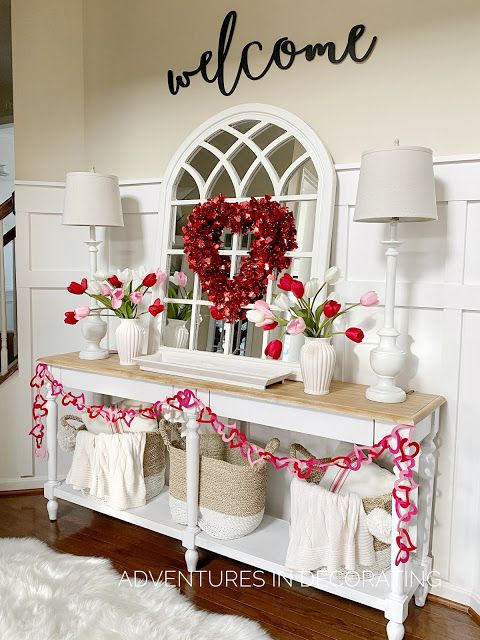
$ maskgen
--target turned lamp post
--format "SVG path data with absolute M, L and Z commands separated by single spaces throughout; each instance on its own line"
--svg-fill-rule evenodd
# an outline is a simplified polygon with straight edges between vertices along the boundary
M 380 340 L 378 346 L 371 351 L 370 358 L 371 365 L 378 378 L 377 383 L 366 390 L 366 398 L 377 402 L 394 403 L 405 401 L 406 396 L 405 391 L 396 385 L 396 378 L 404 366 L 406 354 L 396 343 L 399 334 L 394 325 L 395 293 L 397 260 L 401 243 L 397 238 L 397 227 L 400 222 L 417 222 L 437 220 L 437 214 L 433 168 L 432 150 L 424 147 L 400 146 L 397 139 L 393 147 L 367 151 L 362 154 L 354 222 L 389 223 L 389 239 L 381 242 L 386 248 L 386 280 L 384 326 L 378 333 Z
M 99 174 L 93 170 L 89 172 L 69 172 L 66 177 L 64 210 L 62 222 L 65 225 L 89 227 L 89 240 L 84 241 L 88 248 L 90 259 L 90 276 L 93 280 L 98 268 L 98 248 L 101 243 L 96 237 L 96 227 L 124 227 L 118 176 Z M 79 358 L 93 360 L 107 358 L 110 352 L 100 346 L 100 341 L 105 337 L 107 330 L 107 323 L 95 313 L 91 313 L 82 324 L 82 332 L 87 344 L 84 350 L 80 351 Z M 91 309 L 97 305 L 95 300 L 91 299 Z

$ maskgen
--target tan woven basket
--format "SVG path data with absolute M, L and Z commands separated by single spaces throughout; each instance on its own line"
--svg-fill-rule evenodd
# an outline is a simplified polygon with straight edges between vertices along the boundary
M 143 472 L 146 488 L 146 497 L 147 501 L 159 494 L 164 486 L 165 482 L 165 448 L 162 435 L 159 430 L 157 431 L 146 432 L 146 438 L 143 459 Z M 60 421 L 60 429 L 68 432 L 75 428 L 76 431 L 86 428 L 78 416 L 70 415 L 64 415 Z M 127 434 L 112 434 L 111 437 L 121 437 Z M 73 427 L 68 421 L 75 421 L 77 424 Z
M 222 457 L 212 457 L 208 448 L 212 446 L 211 436 L 200 436 L 200 445 L 199 524 L 200 528 L 213 537 L 224 539 L 231 539 L 244 536 L 256 529 L 263 518 L 266 498 L 266 461 L 262 460 L 252 468 L 237 449 L 231 449 L 218 435 L 213 434 L 217 441 L 214 451 L 221 449 Z M 186 483 L 186 455 L 184 438 L 171 439 L 168 432 L 172 424 L 162 419 L 159 426 L 169 453 L 170 463 L 170 506 L 172 517 L 177 523 L 187 524 L 186 503 L 187 488 Z M 278 438 L 273 438 L 264 448 L 273 453 L 280 444 Z M 178 427 L 174 426 L 173 433 Z
M 382 495 L 371 497 L 363 498 L 362 501 L 365 512 L 367 515 L 376 508 L 380 508 L 391 514 L 392 510 L 392 494 L 388 493 Z M 290 457 L 305 459 L 312 459 L 316 457 L 299 443 L 293 443 L 290 447 Z M 314 470 L 306 480 L 308 483 L 320 484 L 325 472 L 320 470 Z M 390 545 L 385 543 L 373 536 L 374 550 L 377 552 L 390 548 Z M 323 462 L 327 462 L 332 459 L 329 457 L 319 459 Z

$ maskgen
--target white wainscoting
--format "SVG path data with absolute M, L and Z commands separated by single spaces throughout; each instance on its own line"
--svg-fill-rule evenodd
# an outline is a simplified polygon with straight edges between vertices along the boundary
M 434 535 L 435 569 L 440 572 L 444 583 L 434 592 L 479 609 L 480 553 L 477 540 L 480 529 L 480 481 L 476 458 L 480 449 L 480 403 L 476 399 L 477 365 L 480 354 L 480 255 L 477 247 L 480 234 L 480 157 L 437 159 L 435 166 L 440 222 L 400 225 L 400 236 L 405 240 L 399 265 L 397 326 L 401 332 L 401 341 L 408 352 L 408 362 L 401 382 L 410 389 L 444 394 L 448 402 L 442 417 Z M 81 343 L 80 328 L 63 325 L 63 311 L 73 308 L 72 296 L 65 291 L 65 284 L 88 271 L 88 255 L 81 242 L 87 237 L 87 230 L 61 226 L 63 184 L 18 182 L 16 188 L 18 238 L 19 340 L 20 372 L 8 394 L 18 405 L 28 406 L 31 397 L 28 382 L 34 362 L 40 355 L 78 349 Z M 384 226 L 352 223 L 358 176 L 358 165 L 337 166 L 339 183 L 331 262 L 340 266 L 346 278 L 335 287 L 345 302 L 353 302 L 366 290 L 374 288 L 383 296 L 384 261 L 379 242 L 385 231 Z M 154 264 L 160 180 L 123 181 L 121 188 L 126 228 L 107 231 L 99 260 L 107 268 Z M 24 482 L 26 486 L 45 475 L 45 462 L 32 459 L 31 444 L 24 436 L 29 424 L 0 425 L 2 440 L 0 489 Z M 369 352 L 376 341 L 376 331 L 382 324 L 382 309 L 356 310 L 348 322 L 362 327 L 367 337 L 362 346 L 336 339 L 338 356 L 337 377 L 367 384 L 373 379 L 368 362 Z M 288 509 L 287 478 L 271 472 L 270 478 L 273 488 L 270 504 L 272 512 L 283 513 Z M 249 431 L 263 441 L 271 434 L 252 424 Z M 67 471 L 68 457 L 60 458 L 60 473 Z M 292 432 L 292 441 L 298 437 L 308 448 L 316 446 Z

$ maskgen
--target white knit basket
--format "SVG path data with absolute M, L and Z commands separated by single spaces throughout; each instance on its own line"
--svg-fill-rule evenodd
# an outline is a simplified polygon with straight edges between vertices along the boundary
M 214 438 L 210 435 L 200 437 L 201 458 L 200 463 L 199 511 L 198 526 L 211 536 L 220 539 L 232 539 L 242 537 L 254 531 L 260 524 L 264 516 L 266 493 L 266 461 L 262 460 L 252 468 L 237 449 L 232 449 L 218 437 Z M 186 485 L 186 455 L 184 438 L 176 438 L 172 442 L 168 434 L 172 427 L 171 423 L 161 420 L 159 427 L 169 454 L 170 468 L 169 504 L 173 520 L 180 524 L 187 524 Z M 279 440 L 274 438 L 264 448 L 273 453 L 279 446 Z

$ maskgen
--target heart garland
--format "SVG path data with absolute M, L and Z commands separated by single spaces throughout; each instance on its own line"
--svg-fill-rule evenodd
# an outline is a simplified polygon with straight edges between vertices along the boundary
M 240 203 L 226 202 L 222 195 L 194 207 L 183 229 L 184 252 L 187 257 L 190 269 L 198 274 L 203 290 L 208 292 L 208 298 L 213 305 L 210 309 L 212 316 L 218 320 L 223 319 L 228 323 L 233 323 L 246 314 L 243 307 L 265 296 L 269 279 L 290 266 L 290 259 L 284 254 L 297 248 L 295 223 L 293 213 L 268 195 L 260 199 L 252 198 L 248 201 Z M 254 233 L 249 255 L 242 258 L 239 271 L 230 279 L 231 260 L 229 256 L 222 256 L 219 252 L 223 245 L 221 239 L 224 229 L 229 229 L 234 234 L 243 234 Z
M 372 446 L 364 446 L 354 445 L 353 451 L 346 455 L 333 458 L 328 461 L 313 459 L 301 459 L 284 456 L 277 456 L 249 442 L 246 435 L 237 429 L 235 425 L 222 423 L 211 408 L 203 404 L 189 388 L 181 391 L 163 401 L 157 401 L 148 407 L 140 409 L 118 409 L 101 405 L 86 405 L 83 392 L 78 395 L 65 391 L 62 384 L 53 378 L 45 365 L 39 364 L 29 385 L 37 391 L 33 401 L 32 414 L 34 425 L 29 432 L 35 442 L 35 457 L 45 457 L 46 451 L 43 442 L 45 431 L 44 419 L 48 414 L 48 393 L 46 398 L 40 393 L 48 384 L 51 397 L 61 396 L 62 406 L 72 405 L 80 411 L 86 410 L 91 419 L 100 416 L 109 424 L 113 425 L 120 419 L 129 427 L 137 414 L 157 419 L 168 410 L 181 412 L 186 409 L 198 408 L 197 422 L 211 425 L 215 432 L 232 448 L 237 448 L 252 467 L 264 459 L 276 469 L 286 469 L 304 480 L 315 470 L 325 471 L 331 465 L 354 471 L 378 458 L 386 450 L 391 454 L 397 477 L 395 481 L 392 496 L 397 517 L 397 530 L 396 543 L 399 550 L 395 559 L 395 565 L 408 562 L 411 552 L 416 549 L 408 535 L 408 522 L 419 512 L 410 494 L 419 486 L 413 479 L 413 471 L 417 457 L 420 451 L 420 444 L 410 439 L 415 427 L 408 425 L 398 425 L 378 443 Z

